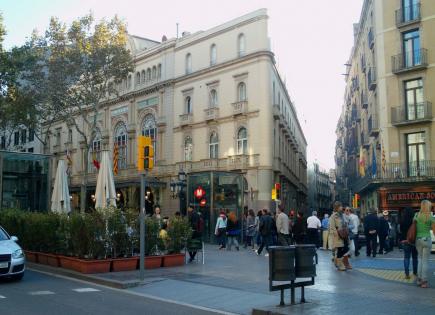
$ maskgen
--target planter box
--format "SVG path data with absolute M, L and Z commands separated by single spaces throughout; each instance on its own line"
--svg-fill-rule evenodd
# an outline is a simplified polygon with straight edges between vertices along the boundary
M 73 270 L 72 265 L 72 263 L 75 258 L 66 256 L 59 256 L 60 266 L 63 268 Z
M 179 253 L 181 254 L 177 254 L 165 255 L 163 257 L 163 267 L 170 267 L 179 266 L 183 266 L 185 262 L 185 254 L 183 254 Z
M 38 263 L 46 265 L 48 265 L 48 255 L 50 255 L 45 253 L 39 252 L 38 252 Z
M 162 265 L 162 256 L 146 256 L 145 259 L 145 269 L 153 269 L 160 268 Z
M 106 273 L 110 272 L 111 261 L 110 259 L 100 260 L 87 260 L 75 258 L 73 258 L 72 261 L 72 270 L 74 270 L 85 274 L 100 273 Z
M 126 258 L 120 258 L 112 259 L 112 262 L 111 271 L 115 272 L 122 271 L 127 271 L 136 270 L 138 262 L 138 257 L 128 257 Z
M 38 252 L 29 251 L 25 250 L 24 253 L 25 251 L 25 256 L 27 261 L 35 263 L 38 263 Z
M 45 254 L 46 256 L 47 261 L 47 265 L 49 265 L 55 267 L 60 267 L 60 263 L 59 256 L 54 254 Z

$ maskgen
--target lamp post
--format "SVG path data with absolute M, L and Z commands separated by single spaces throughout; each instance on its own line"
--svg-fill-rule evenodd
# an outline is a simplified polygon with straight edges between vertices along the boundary
M 177 199 L 178 197 L 180 204 L 180 212 L 183 216 L 184 215 L 186 214 L 185 207 L 185 191 L 187 175 L 186 174 L 182 169 L 178 174 L 178 180 L 172 180 L 170 184 L 171 195 L 172 199 Z

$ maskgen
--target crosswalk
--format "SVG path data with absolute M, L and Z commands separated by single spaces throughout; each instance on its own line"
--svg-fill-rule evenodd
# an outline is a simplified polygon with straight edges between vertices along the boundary
M 32 296 L 37 296 L 54 295 L 57 293 L 52 291 L 46 290 L 41 290 L 39 291 L 30 291 L 25 294 Z M 84 293 L 97 292 L 102 291 L 97 289 L 89 287 L 85 287 L 87 288 L 80 288 L 70 289 L 73 291 L 79 293 Z M 7 299 L 7 296 L 1 295 L 0 294 L 0 299 Z

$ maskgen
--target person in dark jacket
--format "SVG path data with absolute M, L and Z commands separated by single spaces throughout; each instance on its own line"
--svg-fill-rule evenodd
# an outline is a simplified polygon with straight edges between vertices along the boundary
M 379 241 L 379 250 L 378 254 L 386 254 L 388 249 L 387 246 L 387 236 L 388 238 L 390 228 L 388 222 L 388 212 L 386 209 L 384 212 L 383 210 L 383 215 L 384 216 L 379 219 L 379 227 L 378 231 Z
M 379 225 L 379 218 L 377 217 L 376 210 L 372 208 L 369 210 L 369 214 L 365 217 L 364 222 L 364 232 L 366 236 L 366 253 L 369 258 L 373 253 L 373 257 L 376 257 L 377 249 L 377 237 Z
M 192 238 L 191 243 L 194 244 L 201 242 L 202 235 L 201 231 L 197 231 L 200 223 L 200 217 L 198 213 L 190 206 L 188 208 L 188 218 L 192 231 Z M 195 255 L 196 257 L 197 251 L 195 250 L 190 250 L 189 253 L 190 258 L 189 261 L 190 262 L 194 261 Z
M 417 250 L 414 244 L 410 244 L 407 240 L 407 233 L 412 223 L 414 215 L 414 210 L 408 207 L 403 210 L 402 215 L 401 224 L 400 222 L 401 229 L 400 240 L 403 245 L 404 255 L 404 260 L 405 278 L 410 279 L 409 273 L 410 261 L 412 255 L 412 261 L 413 273 L 417 278 L 418 259 L 418 255 Z
M 263 214 L 260 218 L 259 229 L 259 231 L 261 235 L 261 244 L 257 251 L 256 250 L 257 255 L 261 255 L 261 253 L 264 247 L 266 247 L 267 252 L 269 252 L 269 247 L 272 243 L 272 230 L 274 223 L 273 219 L 272 218 L 266 209 L 263 209 Z M 266 257 L 270 254 L 266 253 L 265 255 Z
M 303 218 L 303 214 L 300 212 L 298 212 L 297 215 L 293 228 L 293 236 L 296 244 L 303 244 L 306 236 L 306 223 L 304 219 Z

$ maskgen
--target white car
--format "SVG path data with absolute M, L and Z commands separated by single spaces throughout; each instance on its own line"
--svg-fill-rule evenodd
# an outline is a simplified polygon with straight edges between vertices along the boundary
M 14 236 L 10 236 L 0 225 L 0 278 L 9 277 L 17 280 L 21 280 L 24 275 L 25 267 L 25 258 L 24 253 L 20 246 L 17 244 L 18 238 Z

